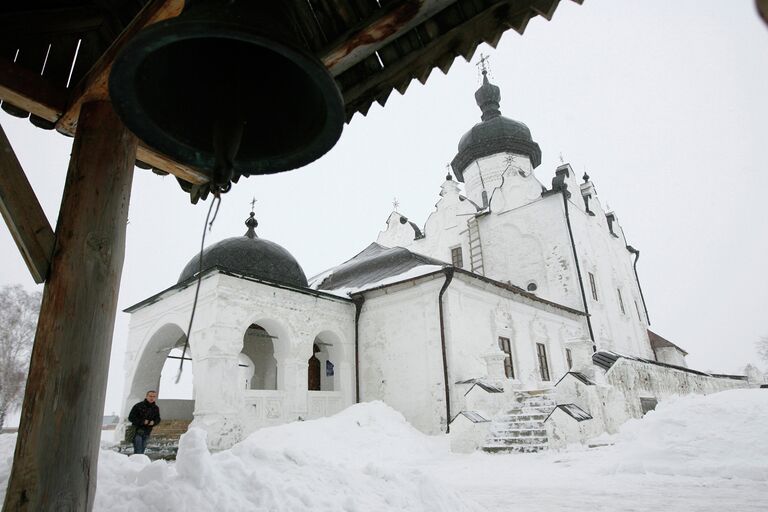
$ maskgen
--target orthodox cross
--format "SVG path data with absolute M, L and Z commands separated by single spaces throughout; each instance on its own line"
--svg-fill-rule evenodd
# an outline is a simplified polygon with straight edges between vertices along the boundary
M 564 158 L 562 152 L 560 152 L 559 155 L 559 159 L 561 164 L 564 163 Z
M 480 58 L 476 65 L 478 66 L 482 74 L 487 74 L 489 70 L 488 61 L 489 61 L 489 57 L 488 56 L 481 53 Z
M 397 199 L 396 196 L 393 200 L 392 205 L 393 205 L 393 209 L 396 210 L 399 208 L 400 204 Z
M 254 195 L 250 204 L 251 204 L 251 211 L 254 211 L 256 200 Z

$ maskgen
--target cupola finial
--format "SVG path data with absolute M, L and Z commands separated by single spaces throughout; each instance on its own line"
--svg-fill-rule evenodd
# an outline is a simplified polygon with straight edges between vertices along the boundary
M 481 70 L 483 77 L 483 82 L 479 89 L 475 92 L 475 99 L 482 112 L 481 121 L 486 121 L 501 116 L 500 107 L 500 91 L 499 87 L 490 83 L 488 79 L 488 74 L 489 68 L 488 63 L 489 57 L 485 55 L 481 54 L 481 58 L 477 64 Z
M 246 219 L 245 224 L 248 229 L 244 236 L 253 239 L 258 238 L 255 232 L 255 228 L 258 226 L 258 222 L 255 218 L 255 214 L 254 212 L 256 200 L 254 196 L 251 202 L 251 211 L 248 219 Z

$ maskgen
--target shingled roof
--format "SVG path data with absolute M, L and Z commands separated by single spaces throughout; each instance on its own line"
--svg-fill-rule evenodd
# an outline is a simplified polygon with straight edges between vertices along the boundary
M 347 122 L 358 112 L 365 115 L 374 102 L 384 105 L 393 91 L 404 93 L 414 79 L 424 83 L 436 67 L 446 74 L 458 55 L 469 60 L 483 41 L 495 47 L 504 32 L 510 28 L 522 34 L 531 18 L 538 16 L 550 19 L 560 1 L 556 0 L 299 0 L 294 3 L 306 47 L 323 62 L 337 81 L 344 99 Z M 0 98 L 4 111 L 28 119 L 37 126 L 73 135 L 79 107 L 84 100 L 106 97 L 106 81 L 112 60 L 122 46 L 145 25 L 179 15 L 184 5 L 184 0 L 29 0 L 25 2 L 7 2 L 0 6 Z M 202 183 L 208 180 L 205 174 L 174 161 L 141 144 L 137 156 L 139 165 L 174 174 L 190 183 Z

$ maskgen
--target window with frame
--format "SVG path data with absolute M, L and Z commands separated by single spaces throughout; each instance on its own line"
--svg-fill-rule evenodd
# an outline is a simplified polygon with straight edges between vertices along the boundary
M 510 339 L 506 337 L 501 337 L 501 335 L 498 339 L 499 346 L 502 351 L 505 355 L 504 364 L 505 374 L 507 378 L 513 379 L 515 378 Z
M 642 318 L 637 301 L 638 300 L 634 300 L 634 303 L 636 310 L 638 318 L 638 320 L 642 322 Z
M 453 266 L 459 268 L 463 268 L 463 257 L 462 250 L 461 246 L 451 248 L 451 260 Z
M 571 370 L 573 366 L 572 355 L 571 349 L 566 348 L 565 351 L 566 359 L 568 370 Z
M 595 301 L 598 301 L 598 297 L 596 285 L 595 277 L 593 273 L 589 272 L 588 274 L 591 288 L 592 296 Z
M 622 291 L 618 288 L 617 287 L 618 302 L 619 300 L 620 309 L 622 314 L 626 314 L 626 313 L 621 292 Z
M 537 356 L 540 370 L 540 374 L 542 381 L 550 381 L 550 374 L 547 359 L 546 348 L 543 343 L 536 343 L 537 352 Z

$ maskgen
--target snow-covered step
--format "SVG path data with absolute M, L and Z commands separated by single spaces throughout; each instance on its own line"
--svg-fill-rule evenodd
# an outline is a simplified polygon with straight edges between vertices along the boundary
M 483 448 L 485 452 L 500 453 L 523 452 L 527 453 L 540 451 L 546 449 L 548 445 L 548 436 L 543 422 L 556 406 L 556 402 L 548 395 L 546 389 L 539 392 L 533 391 L 521 392 L 515 397 L 516 405 L 506 410 L 495 418 Z
M 533 437 L 537 436 L 542 437 L 546 437 L 548 432 L 544 429 L 530 430 L 517 430 L 501 429 L 493 432 L 493 434 L 500 437 L 505 436 L 514 438 L 519 437 Z

